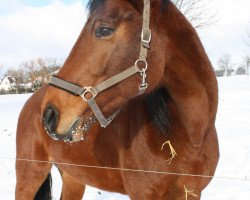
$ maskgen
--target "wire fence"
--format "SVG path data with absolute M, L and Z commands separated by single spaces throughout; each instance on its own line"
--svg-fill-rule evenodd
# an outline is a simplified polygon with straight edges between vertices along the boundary
M 95 169 L 99 169 L 115 171 L 123 171 L 128 172 L 145 173 L 151 174 L 166 175 L 173 175 L 180 176 L 195 177 L 208 178 L 223 179 L 232 180 L 245 181 L 249 181 L 250 183 L 250 178 L 246 177 L 248 176 L 242 177 L 236 177 L 224 176 L 220 176 L 214 175 L 216 176 L 197 174 L 181 173 L 173 172 L 161 171 L 147 170 L 135 169 L 125 168 L 121 168 L 102 166 L 90 165 L 82 164 L 78 164 L 59 162 L 47 161 L 39 160 L 27 159 L 23 158 L 5 157 L 1 157 L 0 155 L 0 159 L 18 161 L 31 162 L 40 163 L 44 163 L 51 164 L 68 166 L 77 167 L 90 168 Z

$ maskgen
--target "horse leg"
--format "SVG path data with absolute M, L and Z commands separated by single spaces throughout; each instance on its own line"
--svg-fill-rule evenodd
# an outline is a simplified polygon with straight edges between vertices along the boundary
M 85 185 L 81 183 L 80 183 L 73 178 L 69 176 L 69 175 L 64 172 L 61 172 L 62 180 L 62 185 L 63 183 L 61 196 L 60 200 L 81 200 L 83 196 L 85 189 Z
M 47 187 L 46 190 L 50 190 L 50 185 L 50 181 L 48 176 L 52 165 L 51 164 L 39 163 L 32 162 L 26 161 L 21 161 L 17 160 L 16 163 L 16 176 L 17 180 L 16 187 L 15 199 L 18 200 L 33 200 L 37 198 L 34 198 L 39 191 L 40 186 L 43 186 L 43 190 L 46 186 Z M 49 191 L 44 191 L 39 193 L 44 196 L 47 195 L 48 198 L 47 192 Z M 45 184 L 48 186 L 43 185 Z
M 52 165 L 49 161 L 49 156 L 44 145 L 39 136 L 39 134 L 34 134 L 38 132 L 33 126 L 23 126 L 26 124 L 25 120 L 28 121 L 25 117 L 26 112 L 23 112 L 23 115 L 20 115 L 19 120 L 19 125 L 17 129 L 16 150 L 16 158 L 17 156 L 16 165 L 16 190 L 15 195 L 16 200 L 25 200 L 44 199 L 51 199 L 51 192 L 50 188 L 51 184 L 51 180 L 49 175 Z

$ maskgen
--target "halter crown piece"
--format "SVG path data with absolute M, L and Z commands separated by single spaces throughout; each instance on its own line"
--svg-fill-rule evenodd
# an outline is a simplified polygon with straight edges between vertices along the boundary
M 84 101 L 88 103 L 100 125 L 105 128 L 110 124 L 119 111 L 115 112 L 111 117 L 107 118 L 106 119 L 96 102 L 95 99 L 96 96 L 103 91 L 113 86 L 135 74 L 138 73 L 142 76 L 142 81 L 139 87 L 139 91 L 138 95 L 143 94 L 146 90 L 148 86 L 146 82 L 146 72 L 148 67 L 147 58 L 148 49 L 151 47 L 149 46 L 151 39 L 151 31 L 149 27 L 150 23 L 150 0 L 144 0 L 143 21 L 142 25 L 141 40 L 139 59 L 135 63 L 135 65 L 116 75 L 100 83 L 94 87 L 90 86 L 86 87 L 81 87 L 73 83 L 64 80 L 56 76 L 52 76 L 49 85 L 57 87 L 70 93 L 77 96 L 81 96 Z M 87 98 L 87 94 L 91 94 L 91 98 Z M 139 64 L 144 66 L 139 68 Z

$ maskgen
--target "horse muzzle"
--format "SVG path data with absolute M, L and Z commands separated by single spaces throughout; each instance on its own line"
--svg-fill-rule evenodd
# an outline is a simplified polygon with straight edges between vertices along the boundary
M 85 136 L 85 133 L 89 130 L 91 126 L 96 120 L 93 116 L 89 119 L 83 122 L 83 118 L 78 118 L 74 120 L 69 129 L 67 130 L 63 133 L 58 133 L 56 129 L 57 129 L 59 118 L 59 112 L 54 106 L 50 105 L 46 107 L 46 108 L 43 115 L 43 124 L 46 131 L 48 135 L 52 138 L 57 141 L 61 140 L 65 142 L 71 142 L 69 143 L 78 142 L 84 140 Z

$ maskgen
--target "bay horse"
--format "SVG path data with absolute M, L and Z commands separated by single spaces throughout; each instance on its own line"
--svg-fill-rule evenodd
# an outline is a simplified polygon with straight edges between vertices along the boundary
M 173 3 L 167 0 L 90 0 L 88 5 L 89 13 L 88 19 L 66 62 L 57 75 L 52 77 L 50 84 L 43 87 L 33 95 L 26 103 L 20 114 L 17 131 L 16 192 L 16 200 L 51 199 L 50 187 L 51 183 L 50 170 L 54 163 L 59 170 L 63 181 L 61 199 L 77 200 L 82 198 L 86 184 L 108 191 L 127 194 L 131 200 L 163 200 L 200 199 L 202 191 L 212 179 L 219 159 L 219 152 L 215 122 L 218 100 L 217 82 L 210 62 L 195 30 Z

